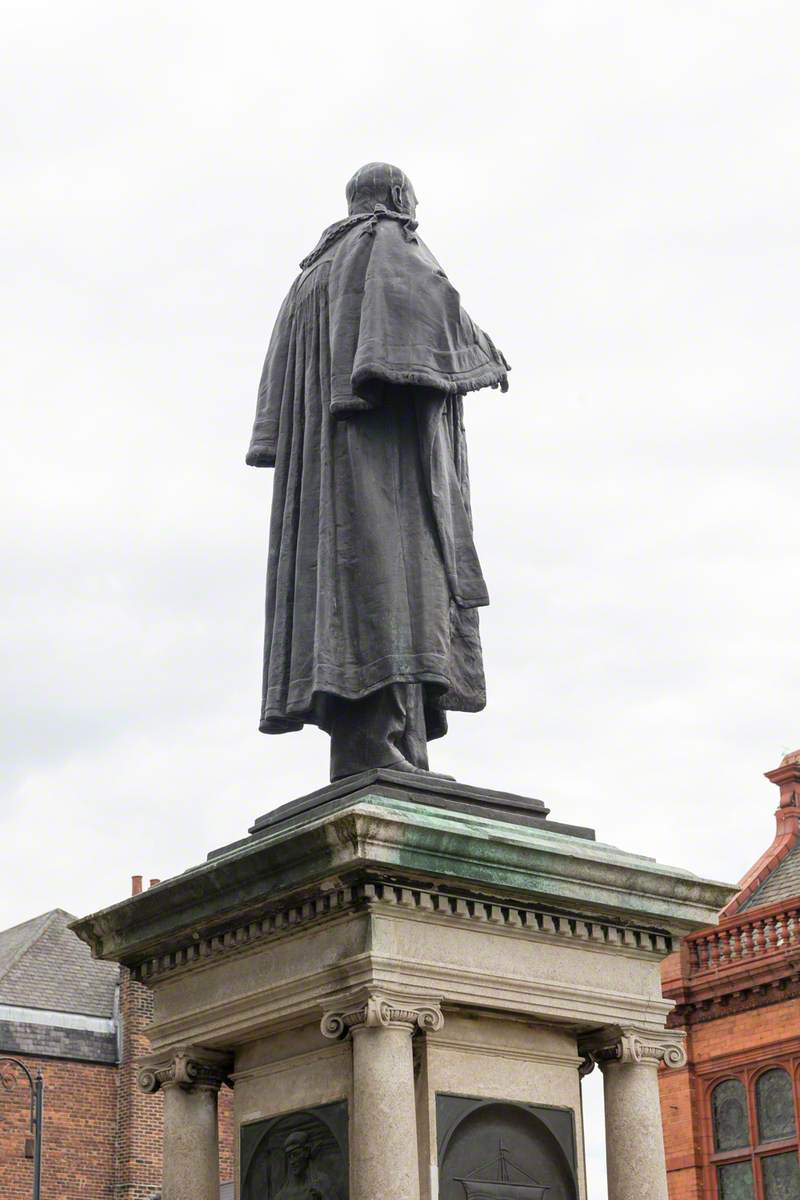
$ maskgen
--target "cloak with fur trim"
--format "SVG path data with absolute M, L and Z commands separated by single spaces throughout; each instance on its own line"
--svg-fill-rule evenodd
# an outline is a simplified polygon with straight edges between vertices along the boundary
M 473 541 L 462 395 L 487 386 L 507 388 L 508 362 L 462 308 L 458 294 L 416 232 L 410 217 L 380 208 L 330 226 L 307 259 L 280 310 L 264 364 L 248 464 L 275 467 L 268 559 L 262 732 L 285 732 L 311 722 L 327 729 L 329 696 L 358 699 L 391 682 L 424 683 L 429 739 L 446 732 L 445 709 L 477 711 L 486 704 L 477 610 L 489 600 Z

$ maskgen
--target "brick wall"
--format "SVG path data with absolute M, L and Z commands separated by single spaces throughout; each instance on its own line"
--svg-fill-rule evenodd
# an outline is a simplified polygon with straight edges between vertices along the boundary
M 800 999 L 795 998 L 776 1004 L 769 1004 L 695 1025 L 691 1028 L 692 1055 L 696 1065 L 720 1058 L 724 1060 L 727 1056 L 747 1050 L 768 1049 L 772 1045 L 796 1035 L 800 1029 Z
M 117 1099 L 115 1066 L 19 1056 L 33 1072 L 41 1068 L 44 1079 L 44 1123 L 42 1182 L 42 1200 L 109 1200 L 113 1197 L 114 1139 Z M 0 1197 L 4 1200 L 31 1200 L 33 1160 L 23 1158 L 25 1138 L 29 1128 L 29 1091 L 22 1078 L 11 1091 L 0 1086 Z
M 123 1033 L 121 1061 L 119 1071 L 119 1103 L 114 1200 L 149 1200 L 160 1187 L 162 1168 L 163 1098 L 162 1093 L 146 1094 L 138 1088 L 136 1060 L 151 1050 L 145 1031 L 153 1017 L 153 995 L 145 986 L 132 980 L 128 971 L 121 971 L 120 1000 Z M 224 1086 L 219 1093 L 220 1178 L 223 1183 L 232 1179 L 234 1148 L 232 1091 Z
M 115 1171 L 114 1200 L 148 1200 L 160 1189 L 162 1169 L 163 1098 L 160 1093 L 148 1095 L 138 1088 L 136 1060 L 151 1050 L 145 1031 L 153 1016 L 153 995 L 142 985 L 132 980 L 128 971 L 122 968 L 120 983 L 120 1011 L 122 1030 L 115 1154 Z
M 152 994 L 123 970 L 120 983 L 120 1012 L 123 1024 L 120 1066 L 18 1055 L 34 1073 L 40 1067 L 45 1080 L 42 1200 L 148 1200 L 161 1189 L 162 1163 L 163 1095 L 147 1095 L 138 1088 L 136 1059 L 150 1051 L 145 1031 L 153 1016 Z M 32 1185 L 32 1161 L 24 1158 L 25 1136 L 29 1129 L 29 1092 L 22 1076 L 3 1069 L 4 1076 L 20 1079 L 11 1091 L 0 1085 L 0 1200 L 30 1200 Z M 233 1106 L 231 1089 L 223 1088 L 220 1093 L 220 1141 L 221 1181 L 232 1180 L 234 1168 Z
M 796 1050 L 800 1027 L 800 999 L 792 998 L 779 1003 L 772 1003 L 693 1024 L 687 1031 L 688 1066 L 678 1071 L 661 1070 L 659 1078 L 670 1200 L 712 1200 L 714 1192 L 709 1193 L 705 1171 L 711 1139 L 711 1118 L 707 1096 L 708 1087 L 728 1070 L 738 1067 L 744 1059 L 751 1063 L 772 1058 L 778 1062 L 790 1049 Z
M 702 1141 L 697 1123 L 695 1074 L 692 1064 L 679 1070 L 663 1069 L 659 1072 L 660 1096 L 668 1175 L 670 1200 L 704 1200 L 702 1165 Z
M 221 1182 L 228 1182 L 234 1179 L 234 1130 L 233 1107 L 233 1090 L 224 1086 L 219 1092 L 219 1124 L 220 1146 L 220 1176 Z

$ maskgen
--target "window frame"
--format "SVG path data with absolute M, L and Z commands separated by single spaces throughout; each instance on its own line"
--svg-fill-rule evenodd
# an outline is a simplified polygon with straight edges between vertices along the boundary
M 705 1110 L 707 1125 L 708 1166 L 711 1179 L 711 1196 L 716 1200 L 720 1200 L 718 1167 L 745 1162 L 751 1163 L 753 1172 L 754 1200 L 765 1200 L 762 1163 L 766 1158 L 794 1150 L 800 1159 L 800 1055 L 790 1059 L 771 1058 L 755 1064 L 721 1071 L 708 1080 L 705 1089 Z M 758 1121 L 756 1094 L 758 1080 L 769 1070 L 781 1069 L 789 1075 L 794 1106 L 795 1136 L 762 1142 Z M 744 1086 L 747 1108 L 750 1145 L 720 1152 L 715 1149 L 713 1094 L 716 1087 L 729 1080 L 737 1080 Z

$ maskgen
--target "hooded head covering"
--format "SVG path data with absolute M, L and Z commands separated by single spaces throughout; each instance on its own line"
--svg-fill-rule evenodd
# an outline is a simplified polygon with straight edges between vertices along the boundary
M 345 188 L 349 214 L 371 213 L 378 205 L 414 217 L 417 201 L 413 186 L 410 180 L 400 168 L 387 163 L 373 162 L 361 167 L 352 177 Z

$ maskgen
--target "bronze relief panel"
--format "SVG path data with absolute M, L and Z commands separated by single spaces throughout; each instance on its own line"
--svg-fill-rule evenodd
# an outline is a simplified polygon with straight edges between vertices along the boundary
M 436 1104 L 438 1138 L 439 1200 L 578 1200 L 574 1119 L 572 1110 L 437 1093 Z
M 243 1126 L 241 1130 L 241 1200 L 349 1200 L 347 1146 L 347 1104 L 343 1101 L 282 1115 Z

